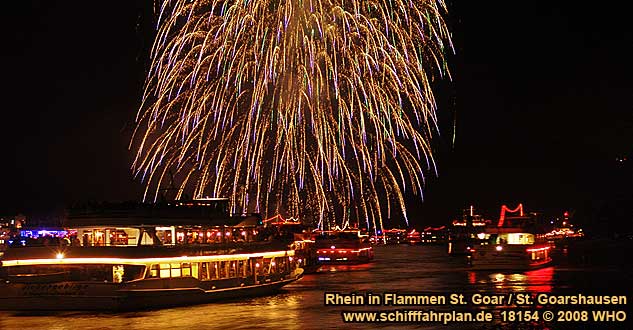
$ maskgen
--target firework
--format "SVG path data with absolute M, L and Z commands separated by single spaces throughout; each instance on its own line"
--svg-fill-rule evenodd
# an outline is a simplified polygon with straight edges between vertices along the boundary
M 289 216 L 301 216 L 308 211 L 317 214 L 320 228 L 328 218 L 337 218 L 337 225 L 346 226 L 351 218 L 374 228 L 382 228 L 382 220 L 397 208 L 406 216 L 404 194 L 410 191 L 421 196 L 426 172 L 435 170 L 430 141 L 437 132 L 434 96 L 430 86 L 433 79 L 448 74 L 444 58 L 445 50 L 453 47 L 444 21 L 445 5 L 441 0 L 334 1 L 330 0 L 243 0 L 237 1 L 165 0 L 157 4 L 157 34 L 151 53 L 151 64 L 131 146 L 136 152 L 132 170 L 147 183 L 144 200 L 157 200 L 162 189 L 175 183 L 175 198 L 211 196 L 230 198 L 233 212 L 257 211 L 267 215 L 282 212 Z

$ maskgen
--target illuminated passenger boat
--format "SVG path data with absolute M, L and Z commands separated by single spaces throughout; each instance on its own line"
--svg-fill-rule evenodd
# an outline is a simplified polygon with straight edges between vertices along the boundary
M 564 246 L 568 245 L 572 241 L 582 240 L 585 236 L 585 234 L 581 228 L 575 227 L 570 221 L 570 213 L 566 211 L 563 215 L 562 223 L 558 221 L 558 225 L 553 228 L 550 232 L 546 233 L 546 236 L 548 240 L 558 246 Z M 554 224 L 553 219 L 550 224 Z
M 383 244 L 388 245 L 400 244 L 408 241 L 407 238 L 407 233 L 405 229 L 400 229 L 394 228 L 392 229 L 378 230 L 375 235 L 371 235 L 369 238 L 369 242 L 373 244 L 379 245 Z
M 225 200 L 207 200 L 172 204 L 167 206 L 76 216 L 69 219 L 70 244 L 55 246 L 9 248 L 5 253 L 0 270 L 1 284 L 0 309 L 11 310 L 108 310 L 150 308 L 202 303 L 219 300 L 269 294 L 301 277 L 303 270 L 299 267 L 293 251 L 284 242 L 258 239 L 259 218 L 244 216 L 235 217 L 223 212 Z
M 504 204 L 497 227 L 488 227 L 477 235 L 481 243 L 471 248 L 469 260 L 473 270 L 503 270 L 518 271 L 535 269 L 550 265 L 552 261 L 550 256 L 551 246 L 546 239 L 544 231 L 540 229 L 534 215 L 524 215 L 522 205 L 520 204 L 516 209 L 510 210 Z M 505 216 L 506 211 L 511 212 L 520 212 L 519 216 Z
M 384 236 L 385 244 L 400 244 L 405 242 L 407 233 L 405 229 L 400 229 L 395 228 L 391 229 L 387 229 L 383 231 Z
M 321 265 L 318 262 L 316 250 L 315 246 L 315 242 L 312 236 L 312 230 L 305 226 L 297 219 L 284 219 L 281 215 L 277 215 L 265 220 L 266 225 L 276 228 L 278 236 L 284 241 L 289 243 L 292 249 L 295 253 L 295 257 L 300 267 L 304 270 L 304 274 L 315 273 Z
M 449 230 L 448 243 L 448 254 L 452 256 L 470 255 L 473 247 L 480 244 L 480 240 L 476 234 L 481 233 L 487 224 L 487 221 L 480 215 L 475 213 L 474 207 L 470 206 L 468 209 L 464 209 L 462 219 L 453 221 L 451 229 Z
M 318 261 L 322 264 L 355 264 L 366 263 L 372 261 L 374 257 L 374 251 L 370 244 L 368 235 L 360 233 L 360 230 L 340 230 L 336 231 L 315 231 L 315 246 L 317 250 Z
M 422 234 L 414 229 L 412 229 L 407 235 L 407 239 L 409 244 L 412 245 L 417 245 L 422 243 Z
M 425 228 L 420 234 L 421 243 L 426 244 L 446 244 L 448 240 L 448 231 L 445 226 L 435 227 L 430 226 Z

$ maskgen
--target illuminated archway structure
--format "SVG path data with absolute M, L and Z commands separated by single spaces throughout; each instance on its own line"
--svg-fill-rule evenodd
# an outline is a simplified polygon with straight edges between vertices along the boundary
M 504 219 L 505 221 L 505 216 L 506 212 L 514 213 L 519 212 L 520 212 L 519 216 L 524 216 L 523 208 L 522 203 L 519 203 L 517 207 L 515 209 L 511 209 L 506 206 L 507 205 L 502 205 L 501 210 L 500 216 L 498 224 L 498 227 L 503 227 Z

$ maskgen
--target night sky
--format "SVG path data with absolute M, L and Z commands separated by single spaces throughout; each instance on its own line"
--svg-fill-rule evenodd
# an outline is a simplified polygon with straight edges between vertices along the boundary
M 584 224 L 631 227 L 633 216 L 633 175 L 630 167 L 633 147 L 633 64 L 633 30 L 624 4 L 587 6 L 577 2 L 548 2 L 450 1 L 448 20 L 456 50 L 448 58 L 453 80 L 436 84 L 442 137 L 435 141 L 439 177 L 429 176 L 423 204 L 411 198 L 409 219 L 418 226 L 442 224 L 461 214 L 461 209 L 472 204 L 490 218 L 495 218 L 501 205 L 523 202 L 526 209 L 554 214 L 568 209 Z M 0 22 L 2 30 L 2 117 L 0 121 L 1 158 L 0 163 L 0 214 L 45 214 L 76 201 L 132 200 L 141 198 L 142 184 L 133 178 L 130 169 L 131 153 L 127 147 L 141 95 L 154 31 L 152 0 L 100 1 L 21 1 L 12 2 L 2 10 Z M 456 117 L 456 140 L 452 143 L 453 121 Z

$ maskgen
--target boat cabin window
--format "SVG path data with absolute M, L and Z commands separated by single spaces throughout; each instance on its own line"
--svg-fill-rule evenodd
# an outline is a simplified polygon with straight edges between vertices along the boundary
M 233 278 L 237 276 L 237 266 L 236 261 L 232 261 L 228 263 L 230 263 L 229 270 L 229 278 Z
M 86 247 L 93 246 L 135 246 L 137 243 L 137 239 L 139 230 L 134 228 L 78 228 L 73 234 L 69 235 L 70 246 L 82 246 Z
M 545 248 L 540 248 L 542 249 L 538 249 L 532 250 L 530 256 L 531 256 L 531 260 L 535 261 L 540 260 L 548 259 L 549 257 L 549 249 Z
M 201 262 L 200 263 L 194 262 L 155 264 L 151 265 L 148 269 L 147 277 L 151 278 L 188 277 L 190 276 L 202 280 L 212 280 L 232 278 L 245 277 L 251 274 L 250 269 L 249 261 L 245 260 L 235 260 L 231 261 Z M 264 273 L 265 267 L 271 267 L 270 262 L 265 266 L 261 260 L 258 268 Z
M 112 274 L 113 272 L 113 282 L 115 283 L 119 283 L 123 282 L 124 268 L 124 266 L 122 265 L 115 265 L 111 268 L 113 269 Z
M 209 275 L 208 264 L 209 263 L 204 262 L 200 263 L 200 270 L 199 279 L 202 280 L 207 280 L 209 279 Z
M 182 263 L 181 274 L 184 277 L 192 276 L 192 264 L 190 263 Z
M 148 277 L 151 278 L 155 278 L 159 277 L 159 266 L 158 264 L 154 264 L 150 266 L 149 274 Z
M 124 266 L 123 282 L 128 281 L 142 279 L 145 272 L 145 270 L 146 266 L 142 265 L 124 265 L 123 268 Z
M 272 258 L 271 260 L 270 269 L 269 273 L 276 273 L 278 268 L 278 265 L 277 258 Z
M 534 235 L 529 233 L 511 233 L 506 235 L 506 237 L 508 244 L 523 244 L 521 245 L 530 244 L 534 244 Z
M 146 266 L 136 265 L 112 265 L 113 283 L 119 283 L 143 278 L 142 277 Z
M 31 278 L 56 276 L 73 281 L 83 281 L 108 282 L 119 283 L 133 280 L 142 279 L 145 269 L 145 265 L 122 265 L 100 264 L 85 264 L 83 265 L 45 265 L 23 266 L 7 267 L 3 268 L 7 272 L 6 276 L 27 276 Z
M 197 277 L 198 275 L 198 267 L 197 263 L 165 263 L 161 264 L 155 264 L 151 265 L 148 273 L 148 277 L 152 278 L 188 277 L 190 276 Z
M 209 267 L 209 278 L 212 279 L 217 279 L 221 276 L 219 276 L 219 272 L 218 263 L 216 262 L 210 262 L 212 263 L 208 263 Z
M 247 276 L 247 262 L 244 260 L 240 260 L 238 261 L 237 262 L 238 272 L 239 276 L 243 276 L 243 277 Z
M 289 258 L 287 257 L 283 257 L 281 258 L 275 258 L 276 263 L 277 271 L 284 272 L 289 270 L 290 266 Z
M 269 258 L 264 258 L 263 261 L 263 265 L 261 268 L 260 274 L 262 275 L 266 275 L 270 274 L 271 270 L 271 259 Z
M 171 271 L 171 277 L 182 277 L 181 264 L 177 263 L 172 263 L 171 265 L 170 263 Z
M 152 236 L 150 232 L 144 230 L 141 232 L 140 245 L 154 245 L 154 237 Z
M 171 277 L 171 269 L 170 264 L 160 264 L 159 267 L 159 276 L 162 278 L 166 278 Z
M 219 278 L 223 279 L 224 278 L 228 278 L 228 262 L 226 261 L 220 261 L 218 266 L 218 270 Z
M 105 229 L 91 229 L 89 230 L 84 230 L 78 231 L 78 235 L 81 235 L 81 246 L 105 246 L 110 244 L 106 240 L 107 234 Z
M 185 245 L 210 244 L 222 244 L 240 242 L 249 242 L 254 241 L 258 232 L 252 228 L 242 227 L 211 227 L 207 228 L 195 226 L 197 227 L 182 227 L 174 228 L 171 234 L 168 233 L 160 234 L 157 231 L 157 235 L 172 235 L 167 239 L 160 238 L 163 242 L 170 241 L 170 244 Z
M 110 232 L 110 244 L 113 245 L 128 245 L 128 234 L 123 230 L 116 230 L 116 229 Z
M 175 229 L 172 225 L 172 227 L 157 227 L 155 228 L 157 240 L 158 239 L 161 241 L 162 245 L 174 245 L 176 242 L 175 233 Z

